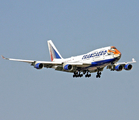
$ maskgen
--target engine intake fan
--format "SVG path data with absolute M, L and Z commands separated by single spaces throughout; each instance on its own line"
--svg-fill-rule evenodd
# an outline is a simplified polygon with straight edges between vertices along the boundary
M 125 70 L 131 70 L 132 69 L 132 65 L 130 64 L 126 64 L 124 67 Z
M 44 67 L 42 63 L 37 63 L 33 66 L 37 69 L 42 69 Z
M 123 66 L 121 65 L 117 65 L 116 67 L 115 65 L 115 70 L 118 71 L 122 71 L 123 70 Z
M 69 64 L 63 64 L 63 69 L 67 71 L 69 71 L 73 70 L 73 66 Z

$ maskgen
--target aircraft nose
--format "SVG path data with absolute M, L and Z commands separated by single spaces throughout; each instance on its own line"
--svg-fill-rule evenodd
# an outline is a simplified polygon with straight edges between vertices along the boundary
M 119 54 L 120 58 L 122 54 L 121 55 L 121 51 Z
M 118 49 L 117 52 L 121 58 L 122 53 L 121 55 L 121 53 Z

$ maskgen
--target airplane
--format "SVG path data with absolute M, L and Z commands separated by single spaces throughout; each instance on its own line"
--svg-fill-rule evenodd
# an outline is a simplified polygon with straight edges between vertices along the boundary
M 47 41 L 50 55 L 51 61 L 43 61 L 29 60 L 17 59 L 9 58 L 5 58 L 3 55 L 2 58 L 7 60 L 23 62 L 31 64 L 34 68 L 38 69 L 47 68 L 52 68 L 58 71 L 68 72 L 73 73 L 73 77 L 83 77 L 84 74 L 86 78 L 87 77 L 91 77 L 91 73 L 97 72 L 96 78 L 100 78 L 101 77 L 101 73 L 105 67 L 108 69 L 110 69 L 112 71 L 122 71 L 123 69 L 127 70 L 131 70 L 132 69 L 132 65 L 131 64 L 136 62 L 134 58 L 133 57 L 131 62 L 127 62 L 117 63 L 120 59 L 121 57 L 121 53 L 116 47 L 112 46 L 105 47 L 98 49 L 92 51 L 86 54 L 81 55 L 68 58 L 64 59 L 59 52 L 53 43 L 51 39 Z

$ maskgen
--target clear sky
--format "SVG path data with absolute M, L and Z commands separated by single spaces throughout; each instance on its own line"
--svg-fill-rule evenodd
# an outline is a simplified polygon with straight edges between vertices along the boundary
M 26 0 L 0 0 L 0 53 L 6 57 L 27 59 L 40 60 L 50 60 L 47 43 L 47 40 L 51 39 L 61 54 L 63 58 L 83 54 L 98 48 L 111 45 L 116 46 L 118 50 L 122 52 L 121 62 L 131 61 L 133 57 L 138 61 L 133 67 L 132 71 L 112 72 L 106 69 L 103 71 L 101 79 L 95 79 L 96 73 L 93 73 L 91 78 L 72 78 L 72 74 L 55 71 L 54 69 L 47 69 L 37 70 L 28 64 L 0 59 L 0 120 L 139 120 L 139 79 L 138 75 L 139 67 L 138 63 L 139 59 L 138 55 L 139 49 L 139 0 L 91 0 L 93 1 L 85 0 Z

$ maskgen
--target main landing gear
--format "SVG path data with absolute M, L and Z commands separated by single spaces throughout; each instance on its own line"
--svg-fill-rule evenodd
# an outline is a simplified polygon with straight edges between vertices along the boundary
M 84 75 L 79 72 L 74 72 L 73 78 L 74 77 L 82 77 Z
M 89 77 L 87 78 L 91 77 L 91 74 L 88 74 L 88 71 L 85 71 L 84 70 L 83 74 L 81 74 L 80 71 L 78 72 L 74 72 L 73 77 L 83 77 L 83 75 L 84 74 L 86 73 L 85 77 Z
M 91 77 L 91 75 L 90 73 L 89 75 L 87 70 L 87 75 L 86 73 L 85 77 L 89 77 L 87 78 Z
M 84 74 L 86 78 L 89 77 L 87 78 L 91 77 L 91 75 L 88 70 L 84 70 L 86 71 L 83 71 L 82 75 L 80 71 L 78 71 L 74 72 L 73 77 L 77 77 L 75 78 L 79 77 L 83 77 Z M 101 73 L 99 68 L 98 67 L 96 78 L 100 78 L 101 77 Z

